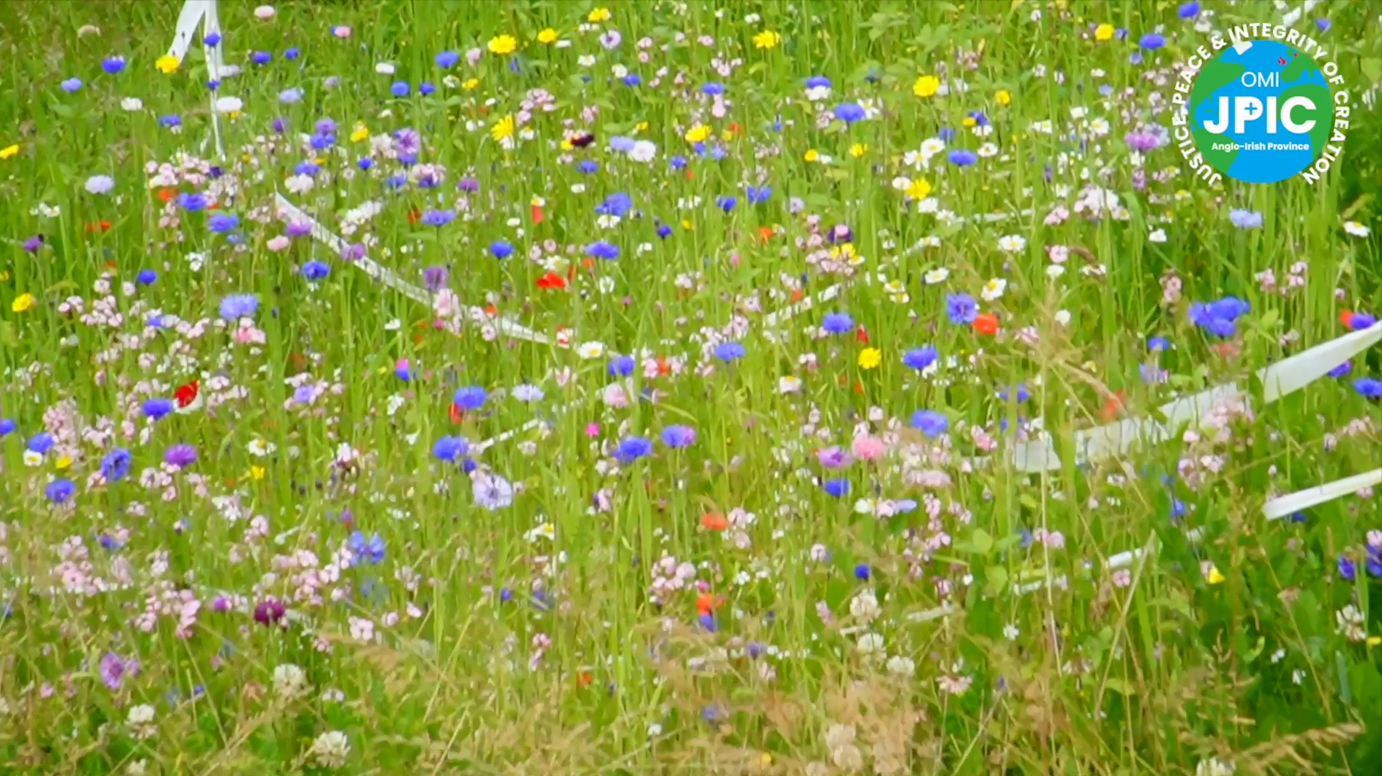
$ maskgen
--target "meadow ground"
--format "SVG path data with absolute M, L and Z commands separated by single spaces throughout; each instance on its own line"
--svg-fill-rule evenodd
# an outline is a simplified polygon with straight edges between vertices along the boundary
M 9 2 L 0 23 L 0 772 L 44 774 L 957 774 L 961 775 L 1380 773 L 1382 610 L 1369 604 L 1382 572 L 1382 504 L 1371 487 L 1268 521 L 1268 499 L 1374 469 L 1382 459 L 1378 347 L 1275 403 L 1251 371 L 1357 329 L 1382 310 L 1378 204 L 1382 25 L 1370 3 L 1121 2 L 398 2 L 222 3 L 217 84 L 199 39 L 168 60 L 178 3 Z M 1331 50 L 1355 106 L 1344 156 L 1319 183 L 1210 185 L 1194 176 L 1169 134 L 1176 67 L 1216 30 L 1284 18 Z M 1077 456 L 1075 431 L 1156 411 L 1164 402 L 1234 380 L 1242 388 L 1163 441 L 1107 457 Z M 1035 472 L 1012 453 L 1049 438 L 1061 462 Z M 370 276 L 370 261 L 398 273 L 403 291 Z M 316 240 L 308 215 L 345 242 Z M 840 283 L 832 299 L 782 313 Z

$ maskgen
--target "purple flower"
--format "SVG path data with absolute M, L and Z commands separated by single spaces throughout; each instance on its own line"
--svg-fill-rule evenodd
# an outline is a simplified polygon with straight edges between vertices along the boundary
M 457 184 L 457 189 L 462 192 L 475 193 L 480 190 L 480 182 L 472 176 L 465 176 L 460 179 Z
M 1346 557 L 1342 555 L 1338 558 L 1337 569 L 1340 577 L 1346 581 L 1354 581 L 1356 577 L 1356 568 L 1354 563 Z
M 164 459 L 167 464 L 180 468 L 184 468 L 196 462 L 198 455 L 196 448 L 188 444 L 178 444 L 169 448 L 165 454 Z
M 951 294 L 946 297 L 946 309 L 947 315 L 952 323 L 958 325 L 970 325 L 977 319 L 977 303 L 974 298 L 966 294 Z
M 616 30 L 611 29 L 604 33 L 599 38 L 599 42 L 605 49 L 610 50 L 618 47 L 622 39 L 621 34 Z
M 37 253 L 40 248 L 45 244 L 45 238 L 41 235 L 36 235 L 25 240 L 21 247 L 28 253 Z
M 436 292 L 446 287 L 448 276 L 448 271 L 445 267 L 437 266 L 427 267 L 423 272 L 424 285 L 429 291 Z
M 449 210 L 428 210 L 420 219 L 422 224 L 432 227 L 442 227 L 454 220 L 456 216 L 455 211 Z
M 1382 399 L 1382 381 L 1375 378 L 1367 377 L 1357 379 L 1354 383 L 1354 387 L 1357 392 L 1368 399 Z
M 401 155 L 416 155 L 422 151 L 422 142 L 420 132 L 410 127 L 405 127 L 394 132 L 395 149 Z
M 474 411 L 483 407 L 487 400 L 487 392 L 480 386 L 469 386 L 457 390 L 453 397 L 453 401 L 462 411 Z
M 953 165 L 964 167 L 974 165 L 978 160 L 978 156 L 972 151 L 965 149 L 957 149 L 951 151 L 948 155 L 948 159 Z
M 1179 17 L 1183 19 L 1193 18 L 1198 16 L 1201 7 L 1199 2 L 1193 1 L 1184 3 L 1179 7 L 1177 12 Z
M 67 502 L 75 493 L 75 486 L 70 480 L 64 479 L 57 479 L 48 485 L 45 490 L 45 494 L 50 501 L 56 504 L 62 504 Z
M 688 447 L 696 441 L 697 435 L 694 428 L 684 425 L 673 425 L 664 429 L 661 435 L 663 443 L 668 447 L 676 449 Z
M 106 481 L 112 483 L 119 481 L 128 475 L 131 468 L 131 453 L 127 450 L 118 448 L 113 450 L 104 457 L 101 464 L 101 472 Z
M 286 606 L 280 601 L 273 598 L 268 598 L 256 605 L 253 616 L 256 622 L 266 626 L 271 626 L 279 623 L 286 614 Z
M 126 66 L 126 60 L 122 56 L 107 57 L 102 62 L 102 69 L 109 74 L 117 74 L 123 71 Z
M 1160 140 L 1157 136 L 1150 133 L 1138 131 L 1130 133 L 1125 136 L 1125 141 L 1131 149 L 1140 153 L 1144 153 L 1157 148 L 1160 144 Z
M 861 581 L 868 581 L 871 576 L 871 569 L 869 565 L 865 564 L 857 564 L 854 570 L 854 576 Z
M 69 78 L 60 83 L 61 88 L 66 92 L 70 93 L 74 93 L 78 91 L 82 88 L 83 82 L 78 78 Z
M 125 677 L 138 675 L 140 666 L 139 662 L 133 658 L 127 661 L 114 653 L 108 651 L 101 659 L 99 665 L 99 674 L 104 684 L 112 691 L 119 690 Z
M 850 456 L 843 448 L 833 445 L 816 452 L 817 461 L 826 469 L 840 469 L 848 466 L 852 461 Z
M 1245 209 L 1235 208 L 1230 210 L 1229 217 L 1232 224 L 1241 229 L 1252 229 L 1261 228 L 1263 224 L 1263 218 L 1262 213 Z
M 330 266 L 322 262 L 313 260 L 306 263 L 302 268 L 301 273 L 305 279 L 312 282 L 316 282 L 324 279 L 330 275 Z
M 1165 45 L 1166 41 L 1164 36 L 1156 33 L 1149 33 L 1141 38 L 1139 45 L 1143 48 L 1149 50 L 1154 50 L 1162 48 Z
M 715 357 L 726 362 L 731 362 L 743 358 L 746 353 L 745 348 L 740 344 L 736 342 L 726 342 L 717 346 L 714 350 Z

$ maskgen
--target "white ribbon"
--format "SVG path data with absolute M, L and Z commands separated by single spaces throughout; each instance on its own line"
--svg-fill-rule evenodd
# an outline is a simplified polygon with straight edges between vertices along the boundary
M 197 32 L 198 24 L 202 25 L 201 35 L 210 81 L 220 80 L 224 71 L 222 63 L 220 44 L 213 46 L 204 45 L 206 37 L 221 33 L 216 0 L 186 0 L 178 18 L 173 41 L 168 50 L 167 55 L 175 58 L 181 66 Z M 221 160 L 225 158 L 219 123 L 219 115 L 216 109 L 216 96 L 214 90 L 210 97 L 210 111 L 217 158 Z

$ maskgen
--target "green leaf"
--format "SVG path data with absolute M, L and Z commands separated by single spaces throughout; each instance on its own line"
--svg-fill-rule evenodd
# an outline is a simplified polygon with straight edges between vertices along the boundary
M 1111 677 L 1105 681 L 1105 688 L 1125 697 L 1133 696 L 1137 694 L 1136 688 L 1131 686 L 1124 680 Z
M 994 540 L 992 536 L 982 529 L 975 529 L 970 538 L 970 544 L 976 554 L 987 555 L 991 552 L 994 546 Z
M 996 596 L 1000 595 L 1007 587 L 1009 579 L 1009 573 L 1006 567 L 1002 566 L 991 566 L 984 571 L 987 578 L 986 585 L 986 591 L 989 595 Z

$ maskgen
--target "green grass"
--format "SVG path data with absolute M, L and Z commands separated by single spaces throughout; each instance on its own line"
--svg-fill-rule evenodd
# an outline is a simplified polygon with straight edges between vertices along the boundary
M 245 69 L 219 87 L 244 108 L 219 120 L 228 159 L 202 149 L 212 127 L 200 45 L 169 75 L 154 67 L 172 36 L 177 4 L 11 2 L 0 17 L 0 149 L 0 272 L 0 417 L 17 425 L 0 443 L 0 773 L 283 774 L 327 770 L 319 750 L 333 730 L 350 742 L 340 773 L 1151 775 L 1382 772 L 1382 653 L 1340 629 L 1340 612 L 1355 606 L 1364 638 L 1382 636 L 1376 579 L 1364 572 L 1368 530 L 1382 530 L 1378 497 L 1348 496 L 1276 524 L 1260 516 L 1265 499 L 1375 468 L 1382 459 L 1380 412 L 1352 383 L 1382 374 L 1378 352 L 1356 358 L 1352 370 L 1207 431 L 1084 468 L 1074 465 L 1072 432 L 1102 423 L 1114 393 L 1131 415 L 1233 379 L 1253 393 L 1250 371 L 1345 333 L 1340 311 L 1381 313 L 1378 112 L 1361 101 L 1382 75 L 1382 29 L 1367 3 L 1324 4 L 1299 24 L 1329 48 L 1354 99 L 1345 156 L 1321 184 L 1205 186 L 1171 144 L 1137 158 L 1123 137 L 1170 121 L 1171 67 L 1208 39 L 1169 2 L 607 2 L 613 18 L 591 25 L 581 2 L 281 3 L 268 21 L 243 2 L 221 3 L 224 59 Z M 317 158 L 314 189 L 289 196 L 337 233 L 350 209 L 382 205 L 349 239 L 412 282 L 439 265 L 458 298 L 571 340 L 571 349 L 485 336 L 481 322 L 448 332 L 434 314 L 303 236 L 274 251 L 286 228 L 269 206 L 299 165 Z M 511 506 L 483 509 L 462 470 L 433 456 L 444 435 L 479 442 L 538 418 L 550 420 L 473 456 L 517 488 Z M 376 147 L 368 172 L 355 161 L 402 127 L 416 128 L 441 185 L 386 187 L 402 167 Z M 1005 463 L 1015 428 L 1041 416 L 1065 466 L 1028 475 Z M 1189 322 L 1189 305 L 1231 295 L 1251 304 L 1230 338 L 1214 338 Z M 240 343 L 217 311 L 228 294 L 256 294 L 259 342 Z M 159 196 L 203 191 L 241 222 L 229 235 Z M 973 167 L 909 160 L 945 127 L 956 131 L 948 148 L 985 149 Z M 1204 3 L 1215 29 L 1282 16 L 1267 3 Z M 1002 325 L 997 336 L 949 321 L 946 295 L 966 293 Z M 882 455 L 831 471 L 812 454 L 863 435 Z M 221 178 L 150 182 L 181 150 L 220 168 Z M 841 295 L 769 331 L 765 315 L 850 277 Z M 141 406 L 198 379 L 193 409 L 149 422 Z M 92 480 L 115 447 L 129 451 L 132 471 L 119 483 Z M 1090 180 L 1119 199 L 1096 219 L 1076 206 Z M 467 385 L 489 391 L 483 409 L 450 417 L 454 393 Z M 950 428 L 934 440 L 909 427 L 917 410 L 943 412 Z M 315 151 L 298 139 L 324 117 L 337 122 L 333 146 Z M 620 467 L 615 447 L 632 436 L 653 440 L 653 453 Z M 609 149 L 618 136 L 656 143 L 651 163 Z M 941 354 L 937 370 L 909 370 L 902 354 L 929 344 Z M 352 531 L 383 541 L 379 563 L 349 554 Z M 293 615 L 269 628 L 248 613 L 273 598 Z M 160 462 L 174 444 L 195 445 L 199 460 L 179 470 Z M 673 424 L 696 429 L 694 445 L 669 450 L 659 435 Z M 616 225 L 595 209 L 621 191 L 633 207 Z M 1169 43 L 1134 65 L 1139 38 L 1161 27 Z M 849 126 L 829 114 L 844 101 L 879 111 Z M 1105 558 L 1141 547 L 1150 552 L 1122 571 L 1102 571 Z M 606 371 L 616 353 L 636 356 L 626 388 Z M 523 130 L 509 150 L 490 131 L 510 114 Z M 831 96 L 812 103 L 803 83 L 814 74 L 833 80 Z M 679 586 L 656 582 L 665 557 L 688 566 Z M 927 182 L 933 203 L 910 202 L 898 177 Z M 46 428 L 57 446 L 26 462 L 25 444 Z M 482 51 L 500 34 L 516 39 L 519 60 Z M 435 229 L 417 220 L 428 210 L 456 210 L 456 220 Z M 110 686 L 107 654 L 140 666 Z M 948 94 L 914 95 L 921 75 L 939 75 Z M 1230 209 L 1260 212 L 1261 228 L 1236 228 Z M 746 353 L 727 365 L 710 354 L 727 339 Z M 845 312 L 854 325 L 825 336 L 824 315 Z M 598 240 L 618 246 L 618 260 L 587 259 Z M 560 148 L 578 130 L 597 134 L 589 149 Z M 853 231 L 848 249 L 823 238 L 838 223 Z M 65 505 L 46 493 L 57 478 L 75 485 Z M 1096 40 L 1100 22 L 1130 31 L 1126 39 Z M 318 283 L 301 274 L 313 259 L 331 268 Z M 124 73 L 102 73 L 103 57 L 126 56 Z M 723 83 L 723 115 L 700 85 Z M 1007 281 L 1000 298 L 979 298 L 989 279 Z M 108 194 L 87 190 L 94 175 L 114 178 Z M 442 50 L 463 55 L 449 71 L 433 62 Z M 765 203 L 751 203 L 745 186 L 772 188 Z M 1359 566 L 1353 582 L 1337 570 L 1345 554 Z M 542 399 L 518 401 L 519 385 L 540 387 Z M 707 126 L 705 156 L 686 137 Z M 1048 248 L 1068 248 L 1058 277 Z M 551 27 L 569 47 L 538 42 Z

